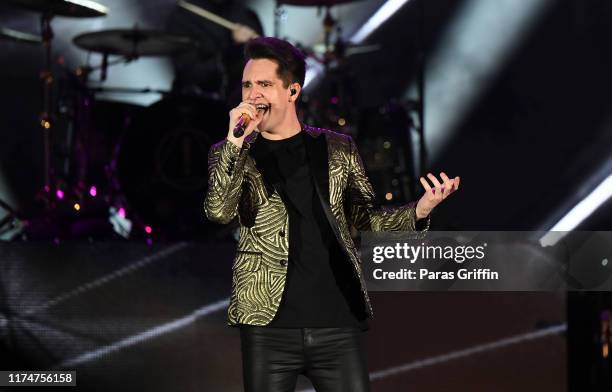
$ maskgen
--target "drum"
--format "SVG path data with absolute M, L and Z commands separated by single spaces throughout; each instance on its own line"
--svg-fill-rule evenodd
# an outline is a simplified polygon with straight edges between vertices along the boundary
M 169 96 L 145 109 L 130 125 L 123 136 L 113 162 L 114 174 L 127 203 L 126 209 L 127 217 L 152 228 L 153 233 L 161 233 L 164 239 L 200 239 L 208 233 L 211 225 L 203 215 L 203 203 L 207 188 L 207 157 L 210 147 L 227 135 L 228 110 L 222 101 L 203 97 Z

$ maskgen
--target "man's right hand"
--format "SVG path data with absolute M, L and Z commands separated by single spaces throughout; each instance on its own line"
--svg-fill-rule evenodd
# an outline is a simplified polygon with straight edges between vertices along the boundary
M 229 112 L 230 121 L 229 122 L 229 129 L 227 139 L 228 140 L 239 147 L 241 147 L 244 140 L 248 135 L 254 131 L 261 121 L 263 117 L 263 114 L 258 112 L 255 106 L 246 102 L 241 102 L 240 104 Z M 250 120 L 242 136 L 238 138 L 234 137 L 233 131 L 242 114 L 249 116 Z
M 232 37 L 235 43 L 240 44 L 245 43 L 251 39 L 259 37 L 258 35 L 254 30 L 249 27 L 245 25 L 240 24 L 236 24 L 236 27 L 232 31 Z

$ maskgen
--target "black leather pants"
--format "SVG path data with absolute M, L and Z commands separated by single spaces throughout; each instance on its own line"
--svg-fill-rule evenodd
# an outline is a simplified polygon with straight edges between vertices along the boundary
M 275 328 L 251 326 L 240 326 L 244 386 L 246 392 L 294 392 L 298 375 L 302 374 L 310 379 L 317 392 L 363 392 L 370 391 L 366 358 L 365 341 L 365 332 L 355 328 Z

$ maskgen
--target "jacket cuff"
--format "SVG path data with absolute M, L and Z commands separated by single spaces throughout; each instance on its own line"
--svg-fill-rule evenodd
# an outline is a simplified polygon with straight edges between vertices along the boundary
M 424 232 L 428 231 L 430 226 L 431 220 L 431 212 L 427 217 L 417 220 L 416 207 L 417 203 L 418 202 L 414 201 L 409 203 L 408 202 L 409 212 L 413 218 L 412 222 L 413 222 L 411 229 L 413 231 Z
M 416 210 L 415 212 L 415 231 L 428 231 L 430 226 L 431 220 L 431 214 L 426 217 L 419 220 L 416 220 Z
M 228 176 L 232 177 L 231 176 L 235 173 L 236 169 L 240 169 L 244 164 L 245 158 L 247 154 L 243 152 L 245 149 L 238 146 L 226 139 L 225 139 L 221 148 L 220 152 L 219 163 Z

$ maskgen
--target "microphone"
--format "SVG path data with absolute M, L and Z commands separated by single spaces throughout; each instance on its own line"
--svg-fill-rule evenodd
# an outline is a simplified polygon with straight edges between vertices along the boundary
M 251 119 L 249 115 L 242 113 L 233 131 L 233 135 L 235 138 L 239 138 L 243 136 L 246 128 Z

